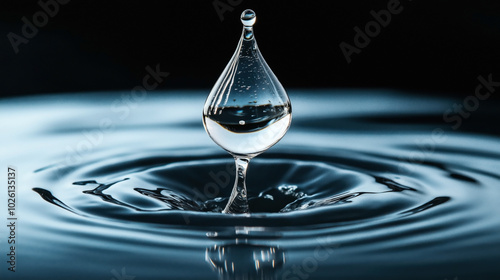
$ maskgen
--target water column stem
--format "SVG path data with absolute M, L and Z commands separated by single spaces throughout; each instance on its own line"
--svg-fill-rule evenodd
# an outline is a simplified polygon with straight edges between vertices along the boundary
M 236 174 L 235 183 L 230 197 L 228 203 L 222 213 L 239 214 L 249 213 L 249 209 L 248 205 L 246 185 L 246 174 L 250 158 L 238 157 L 235 156 Z

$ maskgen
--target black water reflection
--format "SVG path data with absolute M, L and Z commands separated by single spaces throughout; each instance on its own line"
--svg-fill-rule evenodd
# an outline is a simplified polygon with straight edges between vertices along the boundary
M 206 260 L 215 271 L 220 275 L 219 279 L 262 279 L 271 280 L 278 279 L 279 272 L 286 260 L 284 251 L 276 247 L 250 244 L 246 243 L 239 243 L 244 241 L 236 240 L 234 244 L 229 243 L 221 245 L 215 245 L 211 248 L 207 248 L 205 256 Z
M 265 228 L 247 227 L 235 227 L 232 233 L 230 229 L 223 232 L 208 232 L 207 235 L 216 244 L 206 248 L 205 255 L 205 259 L 212 269 L 219 274 L 219 279 L 223 280 L 238 279 L 236 280 L 253 279 L 276 280 L 281 273 L 282 268 L 286 261 L 285 251 L 277 245 L 272 245 L 274 239 L 279 238 L 278 233 L 268 232 Z

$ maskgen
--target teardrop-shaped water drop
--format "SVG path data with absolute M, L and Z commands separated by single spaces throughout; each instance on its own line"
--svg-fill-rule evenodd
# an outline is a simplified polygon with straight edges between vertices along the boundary
M 249 213 L 245 177 L 250 159 L 266 150 L 279 141 L 285 134 L 291 122 L 291 104 L 285 91 L 261 55 L 254 36 L 253 26 L 256 21 L 255 13 L 251 10 L 245 10 L 241 16 L 243 31 L 235 53 L 219 78 L 206 100 L 203 111 L 203 123 L 208 134 L 217 144 L 234 156 L 236 167 L 236 180 L 230 197 L 223 213 Z
M 279 141 L 285 134 L 291 122 L 291 105 L 286 92 L 263 58 L 257 45 L 254 34 L 253 27 L 256 21 L 256 14 L 251 10 L 245 10 L 240 17 L 243 24 L 243 31 L 235 53 L 219 78 L 206 100 L 203 112 L 203 120 L 206 129 L 211 138 L 220 146 L 235 156 L 241 156 L 247 158 L 251 158 L 261 153 Z

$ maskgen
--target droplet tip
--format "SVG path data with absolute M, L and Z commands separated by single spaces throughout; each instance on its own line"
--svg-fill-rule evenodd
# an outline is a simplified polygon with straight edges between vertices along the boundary
M 241 21 L 245 27 L 251 27 L 255 24 L 256 20 L 256 15 L 254 11 L 250 9 L 246 9 L 246 10 L 242 12 L 241 17 Z

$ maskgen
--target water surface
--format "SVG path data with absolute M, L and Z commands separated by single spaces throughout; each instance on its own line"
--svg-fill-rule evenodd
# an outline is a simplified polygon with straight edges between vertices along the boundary
M 2 163 L 17 167 L 19 180 L 17 215 L 17 273 L 8 272 L 5 262 L 0 272 L 9 279 L 382 279 L 499 279 L 500 235 L 500 174 L 499 130 L 492 126 L 496 103 L 487 100 L 457 130 L 443 119 L 443 112 L 462 101 L 438 97 L 424 99 L 412 94 L 392 91 L 290 91 L 294 109 L 292 126 L 282 141 L 250 163 L 247 182 L 251 215 L 225 215 L 220 213 L 232 188 L 234 168 L 232 158 L 209 139 L 202 126 L 201 111 L 207 92 L 153 92 L 141 100 L 133 100 L 127 92 L 40 96 L 2 100 L 0 107 L 3 131 L 11 132 L 3 138 Z M 6 201 L 6 192 L 2 192 L 2 201 Z M 2 236 L 9 234 L 2 228 Z

